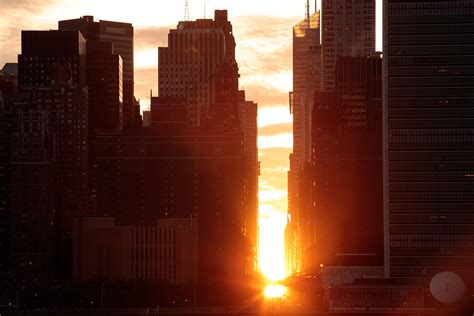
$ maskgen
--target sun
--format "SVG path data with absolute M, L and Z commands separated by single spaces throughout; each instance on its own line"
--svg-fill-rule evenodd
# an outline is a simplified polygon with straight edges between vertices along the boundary
M 266 287 L 264 291 L 264 296 L 267 298 L 281 298 L 286 294 L 287 290 L 285 286 L 272 284 Z

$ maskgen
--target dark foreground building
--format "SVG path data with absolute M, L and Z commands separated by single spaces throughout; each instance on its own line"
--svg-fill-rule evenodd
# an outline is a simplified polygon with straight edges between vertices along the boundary
M 405 279 L 428 286 L 432 278 L 439 272 L 448 271 L 458 274 L 471 292 L 474 276 L 473 260 L 474 220 L 474 174 L 474 128 L 474 9 L 473 2 L 468 0 L 450 1 L 413 1 L 385 0 L 384 5 L 384 69 L 385 73 L 384 92 L 384 107 L 385 229 L 385 260 L 387 276 Z
M 379 56 L 372 57 L 338 57 L 336 69 L 336 93 L 316 93 L 313 114 L 313 149 L 312 168 L 308 166 L 309 171 L 313 170 L 312 176 L 308 177 L 312 184 L 313 190 L 305 194 L 313 194 L 307 199 L 312 201 L 313 209 L 303 215 L 303 234 L 310 237 L 304 240 L 304 264 L 311 271 L 317 271 L 320 265 L 329 266 L 379 266 L 383 265 L 382 169 L 382 105 L 381 100 L 382 72 L 382 61 Z

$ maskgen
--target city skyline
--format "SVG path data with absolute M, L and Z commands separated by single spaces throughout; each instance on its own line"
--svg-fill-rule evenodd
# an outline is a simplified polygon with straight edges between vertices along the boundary
M 260 1 L 256 3 L 247 0 L 238 2 L 209 0 L 205 5 L 207 18 L 212 18 L 214 9 L 228 9 L 229 15 L 233 22 L 237 46 L 236 56 L 241 76 L 240 87 L 246 90 L 248 97 L 259 104 L 259 158 L 262 163 L 259 185 L 260 211 L 265 218 L 276 214 L 278 219 L 273 225 L 284 224 L 287 207 L 287 172 L 289 168 L 288 156 L 292 148 L 292 118 L 288 109 L 288 91 L 292 91 L 292 51 L 291 34 L 293 25 L 305 16 L 305 1 L 292 2 L 280 1 Z M 148 8 L 130 10 L 129 4 L 124 1 L 114 2 L 114 10 L 110 10 L 110 3 L 102 0 L 99 4 L 88 1 L 77 2 L 68 0 L 62 1 L 18 1 L 5 7 L 7 18 L 0 20 L 0 28 L 8 31 L 0 35 L 0 63 L 15 62 L 19 51 L 20 29 L 56 29 L 58 20 L 73 19 L 85 15 L 93 15 L 96 20 L 108 20 L 132 23 L 135 29 L 135 95 L 141 99 L 142 110 L 148 108 L 150 88 L 157 94 L 157 75 L 156 77 L 158 47 L 167 46 L 167 34 L 169 29 L 176 27 L 177 21 L 184 20 L 184 1 L 174 1 L 170 3 L 138 1 L 134 8 Z M 204 1 L 194 1 L 190 0 L 190 20 L 204 18 Z M 379 27 L 377 48 L 381 48 Z M 261 31 L 262 24 L 266 25 L 265 32 Z M 311 11 L 314 11 L 314 4 L 311 0 Z M 274 57 L 270 60 L 265 57 L 269 54 Z M 381 1 L 377 1 L 379 13 Z
M 471 315 L 474 310 L 474 155 L 474 1 L 378 0 L 266 0 L 233 2 L 229 0 L 134 1 L 19 0 L 11 4 L 0 0 L 6 9 L 0 27 L 0 119 L 0 311 L 22 311 L 35 315 L 40 311 L 107 313 L 174 314 L 256 315 L 318 313 L 330 315 L 362 314 L 385 315 Z

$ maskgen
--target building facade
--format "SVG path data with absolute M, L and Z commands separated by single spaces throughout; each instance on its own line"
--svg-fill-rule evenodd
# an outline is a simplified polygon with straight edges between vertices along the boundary
M 474 215 L 473 206 L 474 196 L 473 173 L 474 121 L 473 110 L 474 88 L 473 84 L 474 44 L 474 9 L 472 1 L 441 1 L 433 2 L 384 0 L 384 173 L 385 187 L 384 192 L 386 260 L 386 276 L 401 278 L 427 286 L 433 276 L 442 271 L 449 271 L 460 275 L 468 287 L 473 284 L 474 272 L 472 261 L 474 233 Z
M 293 115 L 293 152 L 290 158 L 290 173 L 288 181 L 292 183 L 288 187 L 293 189 L 288 191 L 289 197 L 288 210 L 292 215 L 292 219 L 294 222 L 290 224 L 290 229 L 294 227 L 292 237 L 295 241 L 286 241 L 290 244 L 300 245 L 301 241 L 301 228 L 300 205 L 300 193 L 303 189 L 300 185 L 300 180 L 302 169 L 304 163 L 310 161 L 311 135 L 311 114 L 314 92 L 320 89 L 321 81 L 321 63 L 320 12 L 318 11 L 310 15 L 308 11 L 306 18 L 293 27 L 293 90 L 290 94 L 290 111 Z M 301 248 L 297 247 L 293 251 L 297 264 L 288 268 L 296 273 L 301 267 Z
M 195 281 L 198 277 L 197 261 L 198 225 L 196 219 L 168 219 L 158 220 L 156 224 L 148 227 L 120 226 L 116 225 L 113 217 L 86 217 L 74 220 L 73 242 L 74 246 L 74 280 L 86 281 L 100 279 L 110 281 L 152 280 L 166 281 L 172 284 L 185 284 Z
M 91 110 L 93 105 L 96 107 L 104 108 L 104 111 L 114 111 L 114 117 L 116 117 L 116 109 L 122 105 L 117 98 L 119 91 L 122 95 L 123 107 L 120 114 L 123 118 L 122 126 L 129 127 L 136 126 L 140 115 L 140 110 L 136 103 L 134 96 L 134 29 L 132 24 L 128 23 L 101 20 L 95 22 L 93 16 L 84 16 L 77 19 L 59 21 L 58 26 L 59 30 L 69 30 L 80 31 L 83 36 L 87 41 L 88 59 L 87 69 L 89 74 L 96 73 L 99 77 L 90 75 L 86 81 L 91 91 Z M 118 65 L 117 57 L 113 55 L 120 55 L 122 62 L 122 78 L 121 89 L 117 87 Z M 97 50 L 97 43 L 111 43 L 113 51 Z M 100 90 L 103 87 L 98 78 L 104 77 L 104 81 L 109 81 L 110 86 L 104 91 Z M 107 101 L 106 105 L 99 103 L 99 100 L 104 100 L 104 97 Z
M 378 56 L 371 57 L 338 57 L 336 69 L 336 93 L 321 92 L 316 94 L 316 101 L 313 113 L 313 151 L 311 184 L 312 182 L 311 211 L 303 215 L 305 237 L 303 245 L 306 256 L 303 261 L 310 270 L 318 269 L 321 264 L 325 266 L 375 266 L 383 264 L 383 196 L 382 187 L 383 181 L 382 152 L 382 59 Z
M 55 226 L 57 235 L 55 239 L 56 273 L 58 278 L 71 276 L 72 270 L 72 253 L 71 242 L 72 222 L 73 218 L 87 215 L 90 210 L 90 205 L 88 169 L 89 146 L 88 117 L 88 91 L 86 85 L 86 42 L 79 31 L 22 31 L 22 53 L 18 56 L 19 66 L 19 88 L 22 102 L 27 103 L 32 110 L 46 111 L 49 118 L 49 125 L 54 134 L 54 143 L 48 146 L 53 146 L 55 161 L 54 171 L 55 199 Z
M 323 91 L 334 91 L 336 82 L 336 74 L 335 70 L 337 58 L 341 56 L 363 57 L 375 52 L 375 38 L 376 34 L 375 25 L 375 0 L 322 0 L 322 7 L 322 88 Z
M 14 121 L 15 127 L 11 132 L 11 144 L 9 154 L 9 194 L 8 199 L 10 210 L 9 215 L 10 243 L 9 247 L 11 274 L 26 291 L 36 290 L 46 285 L 53 275 L 53 260 L 54 248 L 53 239 L 56 219 L 55 215 L 55 154 L 53 144 L 53 132 L 50 128 L 50 117 L 46 111 L 31 109 L 28 103 L 22 103 L 22 108 L 17 108 L 15 112 L 16 117 Z
M 252 101 L 245 100 L 245 91 L 240 91 L 239 113 L 239 117 L 243 133 L 244 153 L 244 170 L 245 174 L 244 179 L 244 233 L 251 253 L 250 260 L 246 265 L 247 273 L 252 274 L 257 271 L 258 245 L 259 236 L 258 229 L 258 178 L 260 173 L 259 169 L 258 152 L 258 129 L 257 125 L 258 111 L 258 105 Z
M 235 41 L 232 31 L 232 25 L 227 18 L 227 11 L 215 10 L 215 19 L 201 19 L 194 21 L 181 21 L 175 29 L 170 30 L 168 37 L 168 47 L 159 47 L 158 52 L 158 89 L 160 97 L 183 97 L 189 109 L 189 121 L 195 125 L 199 125 L 201 117 L 205 119 L 209 114 L 209 104 L 213 103 L 220 90 L 215 89 L 215 82 L 213 78 L 218 75 L 218 71 L 225 62 L 236 71 L 238 71 L 235 59 Z M 237 97 L 237 91 L 235 91 L 235 97 Z

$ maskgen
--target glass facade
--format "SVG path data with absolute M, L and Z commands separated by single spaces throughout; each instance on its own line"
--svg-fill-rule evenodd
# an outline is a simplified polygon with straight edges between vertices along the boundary
M 386 273 L 392 277 L 400 277 L 427 284 L 435 274 L 444 271 L 452 271 L 461 275 L 465 282 L 472 284 L 474 269 L 472 264 L 474 257 L 474 97 L 474 4 L 472 0 L 456 1 L 418 1 L 384 0 L 384 74 L 385 162 L 385 213 Z

